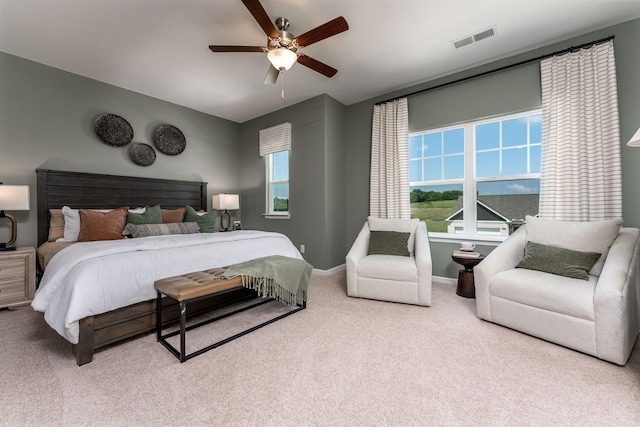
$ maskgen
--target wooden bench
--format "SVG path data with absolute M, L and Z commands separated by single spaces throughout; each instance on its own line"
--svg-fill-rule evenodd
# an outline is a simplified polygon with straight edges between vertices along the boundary
M 186 327 L 187 313 L 187 306 L 191 303 L 203 299 L 221 295 L 242 288 L 241 276 L 230 279 L 216 277 L 225 271 L 224 269 L 218 268 L 161 279 L 154 283 L 157 293 L 156 316 L 156 331 L 157 341 L 161 343 L 182 362 L 222 345 L 301 310 L 307 307 L 305 300 L 295 308 L 285 313 L 194 352 L 186 355 L 186 332 L 193 329 L 234 315 L 274 300 L 270 298 L 263 298 L 258 302 L 190 326 Z M 178 302 L 180 310 L 180 329 L 163 335 L 162 332 L 162 294 Z M 177 349 L 166 339 L 180 334 L 180 350 Z

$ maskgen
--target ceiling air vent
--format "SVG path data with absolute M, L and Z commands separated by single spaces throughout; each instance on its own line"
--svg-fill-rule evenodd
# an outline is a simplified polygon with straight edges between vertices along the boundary
M 493 27 L 480 31 L 476 34 L 470 35 L 452 42 L 455 48 L 458 49 L 465 46 L 481 41 L 494 36 L 496 32 L 496 28 L 494 25 Z
M 453 42 L 454 45 L 456 49 L 457 49 L 470 44 L 474 42 L 473 38 L 470 36 Z
M 473 35 L 474 42 L 477 42 L 493 36 L 495 35 L 495 31 L 494 28 L 490 28 L 486 30 L 485 30 Z

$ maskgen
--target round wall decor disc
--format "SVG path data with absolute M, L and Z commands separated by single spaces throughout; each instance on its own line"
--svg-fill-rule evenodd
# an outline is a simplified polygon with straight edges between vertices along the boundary
M 133 143 L 130 149 L 130 156 L 133 162 L 138 165 L 143 166 L 150 166 L 155 162 L 156 158 L 156 153 L 152 146 L 142 143 Z
M 155 129 L 153 136 L 153 141 L 157 149 L 162 153 L 168 155 L 177 155 L 183 152 L 186 146 L 186 140 L 182 132 L 177 127 L 170 125 L 161 125 Z
M 123 118 L 114 114 L 104 113 L 97 117 L 94 124 L 94 129 L 96 134 L 101 141 L 109 145 L 116 146 L 124 146 L 130 143 L 133 138 L 133 130 L 130 124 Z

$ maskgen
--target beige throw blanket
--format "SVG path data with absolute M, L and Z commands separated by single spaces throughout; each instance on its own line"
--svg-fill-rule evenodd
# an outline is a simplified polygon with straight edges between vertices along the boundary
M 230 279 L 241 275 L 243 286 L 256 291 L 262 297 L 272 298 L 288 305 L 295 305 L 299 302 L 306 302 L 308 285 L 313 266 L 303 260 L 278 255 L 260 258 L 230 266 L 219 277 Z

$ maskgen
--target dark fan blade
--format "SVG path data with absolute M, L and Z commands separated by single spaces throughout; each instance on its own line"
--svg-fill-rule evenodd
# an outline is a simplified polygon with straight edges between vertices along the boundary
M 328 77 L 333 77 L 337 72 L 337 70 L 323 63 L 303 54 L 299 54 L 297 62 L 307 67 Z
M 304 47 L 345 31 L 348 30 L 348 25 L 346 21 L 343 17 L 338 17 L 297 37 L 296 40 L 299 46 Z
M 279 34 L 277 29 L 267 14 L 265 10 L 261 4 L 259 0 L 242 0 L 243 4 L 244 4 L 261 27 L 267 36 L 274 38 L 278 37 Z
M 267 73 L 265 77 L 264 84 L 275 84 L 277 80 L 280 73 L 280 71 L 271 65 L 270 65 Z
M 264 48 L 257 46 L 238 46 L 216 45 L 209 45 L 209 49 L 214 52 L 256 52 L 260 53 L 264 52 Z

